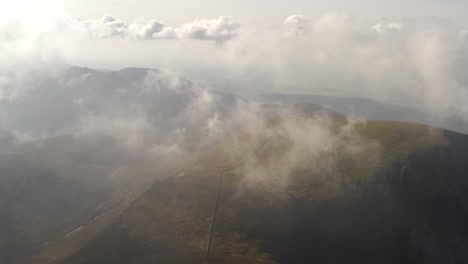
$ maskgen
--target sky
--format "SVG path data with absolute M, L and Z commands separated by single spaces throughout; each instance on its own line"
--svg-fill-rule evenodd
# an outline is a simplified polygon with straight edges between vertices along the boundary
M 416 106 L 443 116 L 465 116 L 468 112 L 468 78 L 464 71 L 468 62 L 468 18 L 464 12 L 468 9 L 468 2 L 456 0 L 447 1 L 421 0 L 408 1 L 356 0 L 303 1 L 229 0 L 175 0 L 171 1 L 145 0 L 124 1 L 120 0 L 41 0 L 2 1 L 0 12 L 0 69 L 5 71 L 58 63 L 114 70 L 132 66 L 165 69 L 216 89 L 248 94 L 270 92 L 325 94 L 352 97 L 366 97 L 407 106 Z
M 253 1 L 243 0 L 204 0 L 200 1 L 186 0 L 160 1 L 142 0 L 131 1 L 117 0 L 96 1 L 88 0 L 76 1 L 65 1 L 64 8 L 67 13 L 78 14 L 88 17 L 100 16 L 102 12 L 111 13 L 126 20 L 131 20 L 137 17 L 157 18 L 169 23 L 181 23 L 201 17 L 215 17 L 221 15 L 231 15 L 244 20 L 260 22 L 265 21 L 272 22 L 292 14 L 299 13 L 309 16 L 316 16 L 330 11 L 351 13 L 357 15 L 374 16 L 378 15 L 393 16 L 440 16 L 448 18 L 453 18 L 462 22 L 467 22 L 465 11 L 468 7 L 468 2 L 461 0 L 437 1 L 433 0 L 414 0 L 410 1 L 398 0 L 393 1 L 373 0 L 333 0 L 323 1 L 313 0 L 309 1 L 299 0 L 284 1 L 280 0 L 257 0 Z

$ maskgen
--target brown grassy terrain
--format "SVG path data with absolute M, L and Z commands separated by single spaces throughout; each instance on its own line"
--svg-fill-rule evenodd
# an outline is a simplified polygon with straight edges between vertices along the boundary
M 357 129 L 362 136 L 379 142 L 377 151 L 361 152 L 355 155 L 334 155 L 335 162 L 331 168 L 317 170 L 317 162 L 305 162 L 289 172 L 287 181 L 276 181 L 276 171 L 260 170 L 273 176 L 251 181 L 249 168 L 270 168 L 271 164 L 279 162 L 291 143 L 287 138 L 273 136 L 268 144 L 243 166 L 224 175 L 217 219 L 209 263 L 422 263 L 426 261 L 446 260 L 450 263 L 465 262 L 468 242 L 466 223 L 468 219 L 468 181 L 466 177 L 468 160 L 468 140 L 466 136 L 414 124 L 391 122 L 368 122 Z M 184 171 L 179 177 L 172 177 L 155 184 L 146 192 L 110 226 L 78 253 L 57 263 L 203 263 L 211 217 L 214 205 L 219 171 L 237 163 L 258 144 L 260 138 L 244 135 L 242 140 L 234 140 L 211 150 L 200 162 Z M 237 142 L 245 142 L 245 146 L 233 156 L 228 150 Z M 305 160 L 313 160 L 318 158 L 311 154 Z

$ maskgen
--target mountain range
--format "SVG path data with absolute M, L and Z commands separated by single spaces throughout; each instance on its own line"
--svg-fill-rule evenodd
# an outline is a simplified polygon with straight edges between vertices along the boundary
M 21 91 L 17 97 L 0 103 L 1 124 L 0 143 L 0 263 L 52 263 L 57 264 L 116 263 L 330 263 L 468 263 L 468 137 L 462 120 L 433 122 L 428 114 L 415 110 L 370 100 L 309 95 L 265 94 L 248 97 L 207 89 L 172 73 L 153 69 L 129 68 L 118 71 L 100 71 L 72 66 L 53 70 L 46 79 L 42 73 L 31 73 L 11 87 Z

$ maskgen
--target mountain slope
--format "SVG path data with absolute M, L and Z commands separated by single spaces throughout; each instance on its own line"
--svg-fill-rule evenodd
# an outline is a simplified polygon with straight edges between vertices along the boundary
M 253 167 L 258 176 L 262 168 L 268 168 L 284 158 L 290 143 L 286 137 L 274 136 L 246 165 L 224 175 L 210 259 L 212 263 L 438 263 L 465 263 L 468 259 L 468 232 L 466 224 L 468 220 L 468 136 L 409 123 L 383 122 L 369 122 L 358 130 L 368 138 L 379 142 L 378 152 L 372 150 L 356 155 L 341 155 L 334 166 L 319 169 L 321 163 L 313 163 L 314 156 L 305 157 L 305 162 L 292 169 L 285 183 L 271 170 L 262 170 L 270 173 L 265 180 L 248 178 Z M 177 177 L 172 177 L 154 185 L 131 206 L 117 221 L 85 248 L 73 256 L 57 263 L 203 263 L 220 169 L 232 166 L 243 159 L 228 157 L 230 144 L 226 143 L 213 151 Z M 250 148 L 245 148 L 242 156 L 246 157 L 253 146 L 266 139 L 257 138 L 254 142 L 243 139 Z M 302 122 L 313 122 L 303 118 Z
M 212 125 L 221 136 L 218 119 L 226 119 L 237 107 L 238 99 L 236 95 L 207 91 L 174 74 L 153 69 L 126 68 L 120 71 L 102 71 L 72 66 L 60 67 L 58 69 L 20 73 L 21 81 L 11 87 L 21 92 L 18 97 L 0 101 L 0 146 L 0 213 L 3 217 L 0 221 L 0 263 L 32 263 L 32 257 L 43 263 L 72 254 L 88 243 L 101 229 L 114 221 L 118 214 L 155 181 L 168 176 L 174 168 L 182 166 L 192 159 L 192 153 L 198 153 L 218 139 L 214 136 L 207 137 Z

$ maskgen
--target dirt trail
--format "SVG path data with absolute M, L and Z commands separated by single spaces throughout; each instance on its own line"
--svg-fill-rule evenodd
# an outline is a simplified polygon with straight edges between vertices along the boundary
M 219 200 L 221 189 L 223 175 L 224 173 L 235 169 L 243 165 L 247 162 L 272 138 L 269 138 L 266 140 L 260 145 L 245 159 L 239 163 L 231 167 L 224 169 L 219 172 L 219 177 L 217 189 L 217 192 L 215 200 L 215 205 L 211 222 L 207 245 L 204 264 L 208 264 L 208 261 L 211 247 L 211 243 L 214 230 L 218 208 Z

